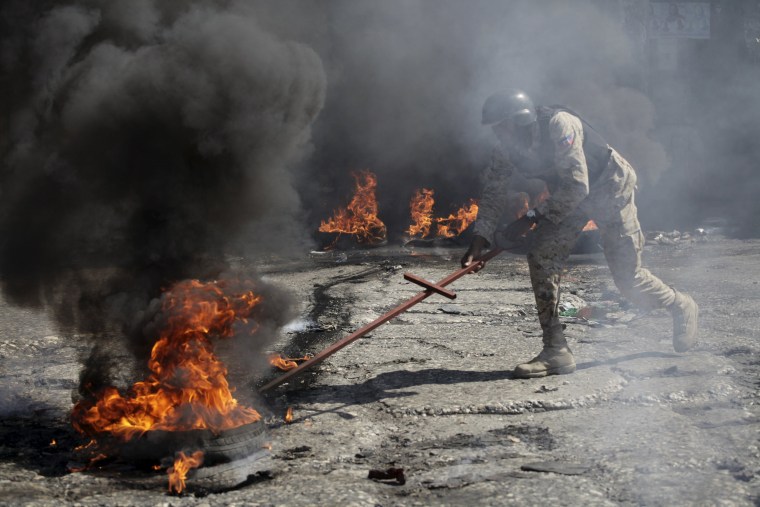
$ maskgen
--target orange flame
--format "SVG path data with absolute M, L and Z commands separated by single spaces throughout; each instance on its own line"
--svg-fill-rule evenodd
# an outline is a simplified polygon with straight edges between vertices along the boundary
M 418 236 L 423 238 L 429 235 L 433 222 L 432 212 L 434 203 L 434 190 L 424 189 L 417 189 L 410 202 L 410 212 L 413 223 L 406 232 L 411 236 Z
M 97 444 L 96 440 L 92 439 L 86 444 L 83 444 L 78 446 L 74 448 L 74 451 L 78 452 L 82 452 L 91 448 L 95 447 Z
M 598 229 L 598 227 L 594 221 L 593 220 L 589 220 L 589 221 L 584 227 L 582 230 L 584 232 Z
M 532 203 L 532 207 L 534 208 L 540 204 L 545 201 L 550 197 L 550 193 L 547 186 L 545 184 L 542 192 L 534 199 Z
M 268 357 L 269 364 L 283 371 L 287 371 L 295 368 L 298 366 L 298 362 L 307 361 L 313 356 L 307 354 L 306 356 L 299 358 L 286 358 L 281 355 L 276 353 L 271 353 Z
M 197 451 L 188 457 L 184 452 L 179 452 L 174 462 L 174 465 L 167 470 L 169 482 L 169 492 L 177 494 L 181 493 L 185 488 L 187 475 L 190 470 L 197 468 L 202 464 L 204 455 L 203 451 Z
M 462 233 L 477 218 L 478 212 L 477 200 L 472 199 L 466 204 L 455 213 L 445 218 L 440 218 L 436 219 L 437 229 L 437 235 L 440 237 L 453 237 Z
M 287 371 L 295 368 L 299 365 L 296 362 L 288 358 L 283 358 L 280 354 L 273 354 L 269 355 L 268 360 L 271 365 L 283 371 Z
M 323 232 L 354 235 L 358 243 L 376 244 L 386 240 L 386 225 L 377 217 L 378 207 L 375 195 L 377 184 L 376 176 L 367 169 L 358 173 L 351 173 L 355 180 L 355 194 L 346 208 L 336 209 L 332 218 L 327 221 L 322 221 L 318 231 Z
M 257 328 L 249 319 L 254 309 L 263 299 L 248 289 L 233 295 L 225 294 L 226 282 L 202 283 L 196 280 L 180 282 L 164 294 L 162 310 L 167 317 L 159 337 L 153 348 L 148 365 L 152 373 L 146 381 L 135 383 L 126 397 L 113 387 L 106 387 L 96 400 L 88 400 L 78 403 L 73 410 L 73 424 L 78 431 L 91 435 L 108 433 L 126 440 L 150 430 L 184 431 L 194 429 L 226 430 L 259 420 L 260 416 L 254 409 L 238 405 L 226 378 L 227 369 L 216 356 L 211 338 L 226 338 L 232 336 L 245 324 L 252 334 Z
M 423 239 L 431 234 L 432 224 L 436 225 L 436 236 L 448 238 L 460 235 L 477 218 L 478 210 L 477 201 L 471 198 L 468 203 L 455 212 L 444 218 L 433 218 L 434 191 L 423 188 L 415 191 L 410 203 L 410 212 L 413 223 L 406 232 L 411 236 L 417 236 Z
M 290 424 L 293 420 L 293 411 L 292 407 L 288 407 L 288 408 L 284 417 L 284 419 L 285 423 Z
M 511 208 L 511 212 L 514 217 L 518 219 L 525 215 L 530 208 L 529 194 L 522 192 L 518 193 L 510 204 Z

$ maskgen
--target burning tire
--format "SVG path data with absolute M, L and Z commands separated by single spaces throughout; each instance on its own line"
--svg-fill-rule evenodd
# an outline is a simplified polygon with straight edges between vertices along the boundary
M 387 238 L 373 241 L 359 241 L 354 235 L 348 234 L 341 234 L 322 232 L 318 232 L 316 236 L 316 240 L 320 250 L 337 250 L 344 251 L 360 249 L 368 249 L 386 246 L 388 242 Z
M 167 457 L 173 457 L 176 452 L 190 450 L 200 450 L 204 452 L 204 467 L 233 462 L 260 453 L 268 448 L 269 441 L 265 426 L 261 420 L 234 428 L 222 431 L 216 434 L 209 430 L 174 431 L 150 431 L 135 439 L 121 444 L 120 455 L 125 459 L 148 464 L 155 464 Z

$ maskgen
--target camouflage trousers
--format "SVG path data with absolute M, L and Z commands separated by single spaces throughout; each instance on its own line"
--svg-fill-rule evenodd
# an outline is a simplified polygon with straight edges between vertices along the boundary
M 622 156 L 613 151 L 608 165 L 604 172 L 592 186 L 587 197 L 576 210 L 560 223 L 543 222 L 535 231 L 527 258 L 540 321 L 544 334 L 560 325 L 559 317 L 560 279 L 570 253 L 584 226 L 591 218 L 597 225 L 601 234 L 604 254 L 615 284 L 624 297 L 640 308 L 647 309 L 670 308 L 675 300 L 675 291 L 641 265 L 641 255 L 644 243 L 644 238 L 637 216 L 634 194 L 637 178 L 634 170 Z

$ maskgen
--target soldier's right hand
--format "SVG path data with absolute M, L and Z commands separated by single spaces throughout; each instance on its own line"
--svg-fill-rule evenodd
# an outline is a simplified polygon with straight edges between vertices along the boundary
M 472 273 L 479 271 L 485 266 L 485 262 L 476 261 L 482 254 L 482 250 L 490 244 L 484 237 L 475 235 L 467 251 L 461 259 L 461 267 L 467 267 L 474 262 L 479 262 L 479 266 L 473 269 Z

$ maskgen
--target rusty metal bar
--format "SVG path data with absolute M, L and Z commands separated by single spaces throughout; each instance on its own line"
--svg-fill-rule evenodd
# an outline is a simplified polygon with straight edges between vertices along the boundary
M 436 292 L 432 288 L 428 288 L 383 315 L 377 319 L 331 345 L 297 367 L 288 371 L 261 387 L 259 391 L 263 393 L 286 382 L 303 371 L 322 362 L 328 357 L 354 341 L 404 312 Z M 501 253 L 504 249 L 496 248 L 483 255 L 471 264 L 452 273 L 435 284 L 436 286 L 443 287 L 455 281 Z
M 430 290 L 445 297 L 452 300 L 456 298 L 456 294 L 453 292 L 417 276 L 410 273 L 405 273 L 404 276 L 405 279 Z

